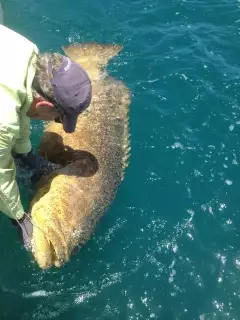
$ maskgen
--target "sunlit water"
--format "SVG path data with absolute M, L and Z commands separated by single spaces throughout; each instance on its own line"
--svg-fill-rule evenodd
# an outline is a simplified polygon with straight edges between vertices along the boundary
M 130 120 L 132 149 L 130 166 L 113 204 L 99 224 L 93 237 L 83 249 L 62 269 L 41 272 L 18 243 L 16 233 L 5 217 L 1 216 L 0 240 L 1 261 L 0 268 L 1 286 L 0 309 L 1 319 L 137 319 L 190 320 L 240 319 L 240 245 L 239 241 L 240 219 L 240 180 L 239 157 L 240 125 L 239 85 L 240 65 L 240 3 L 236 1 L 196 1 L 151 0 L 147 1 L 107 0 L 89 1 L 3 0 L 6 24 L 38 44 L 41 50 L 59 50 L 61 46 L 78 41 L 85 42 L 121 43 L 125 46 L 120 55 L 112 60 L 108 69 L 111 74 L 123 80 L 132 92 Z M 32 142 L 37 146 L 42 129 L 41 123 L 33 122 Z M 26 208 L 28 188 L 22 187 L 21 192 Z

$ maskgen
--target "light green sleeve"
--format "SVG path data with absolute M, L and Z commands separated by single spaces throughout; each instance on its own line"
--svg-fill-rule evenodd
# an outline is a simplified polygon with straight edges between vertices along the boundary
M 11 153 L 13 144 L 15 140 L 13 134 L 8 132 L 6 128 L 0 127 L 0 210 L 7 215 L 12 218 L 16 219 L 20 219 L 24 215 L 24 211 L 23 207 L 21 203 L 19 191 L 17 183 L 15 178 L 16 176 L 16 169 L 14 161 Z
M 32 147 L 30 139 L 30 118 L 24 115 L 22 118 L 22 120 L 20 122 L 20 136 L 17 140 L 16 138 L 15 144 L 13 148 L 13 151 L 16 153 L 21 154 L 30 152 Z
M 0 211 L 13 218 L 20 219 L 24 214 L 24 210 L 20 198 L 19 189 L 16 180 L 16 169 L 13 157 L 12 156 L 12 150 L 16 142 L 20 138 L 19 114 L 18 110 L 19 110 L 21 103 L 17 93 L 6 89 L 3 85 L 0 84 Z

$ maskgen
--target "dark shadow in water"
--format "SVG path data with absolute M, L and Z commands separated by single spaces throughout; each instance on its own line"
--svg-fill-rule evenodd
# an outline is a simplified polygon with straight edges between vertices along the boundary
M 49 180 L 60 174 L 76 176 L 81 177 L 91 177 L 97 172 L 99 168 L 99 164 L 97 158 L 91 153 L 87 151 L 83 150 L 75 150 L 70 147 L 63 144 L 63 140 L 61 136 L 55 133 L 50 132 L 46 132 L 45 137 L 44 152 L 39 149 L 39 154 L 54 163 L 59 164 L 63 167 L 62 168 L 49 172 L 49 171 L 41 176 L 39 175 L 38 170 L 32 171 L 31 184 L 28 185 L 28 189 L 30 189 L 28 200 L 30 202 L 34 195 L 41 186 L 48 183 Z M 27 172 L 29 169 L 23 166 L 21 168 L 21 162 L 16 163 L 22 173 L 22 178 L 18 176 L 16 178 L 19 184 L 24 184 L 24 176 L 23 172 Z
M 91 168 L 92 176 L 98 169 L 98 162 L 95 156 L 91 153 L 85 150 L 75 150 L 68 146 L 64 145 L 62 136 L 56 133 L 50 132 L 45 132 L 44 135 L 44 141 L 39 148 L 39 154 L 47 159 L 52 162 L 64 166 L 79 160 L 79 161 L 86 162 Z M 88 172 L 86 174 L 84 169 L 84 176 L 88 176 Z M 42 149 L 44 145 L 44 152 Z

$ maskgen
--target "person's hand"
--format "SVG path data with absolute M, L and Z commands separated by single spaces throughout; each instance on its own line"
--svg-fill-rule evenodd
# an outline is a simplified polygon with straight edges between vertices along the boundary
M 11 219 L 12 223 L 17 229 L 19 236 L 20 240 L 26 249 L 29 250 L 31 246 L 31 241 L 32 237 L 33 229 L 32 223 L 30 217 L 26 212 L 23 217 L 24 218 L 18 219 Z

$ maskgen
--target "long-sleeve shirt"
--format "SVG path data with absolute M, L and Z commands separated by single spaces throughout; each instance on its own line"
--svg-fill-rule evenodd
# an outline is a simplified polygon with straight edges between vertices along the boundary
M 10 29 L 0 24 L 0 210 L 11 218 L 20 219 L 24 214 L 24 210 L 20 198 L 19 190 L 16 180 L 16 168 L 12 155 L 12 151 L 16 153 L 27 153 L 31 150 L 30 133 L 30 119 L 26 114 L 33 100 L 32 93 L 32 82 L 35 74 L 36 68 L 35 64 L 37 59 L 38 49 L 36 45 L 21 35 Z

